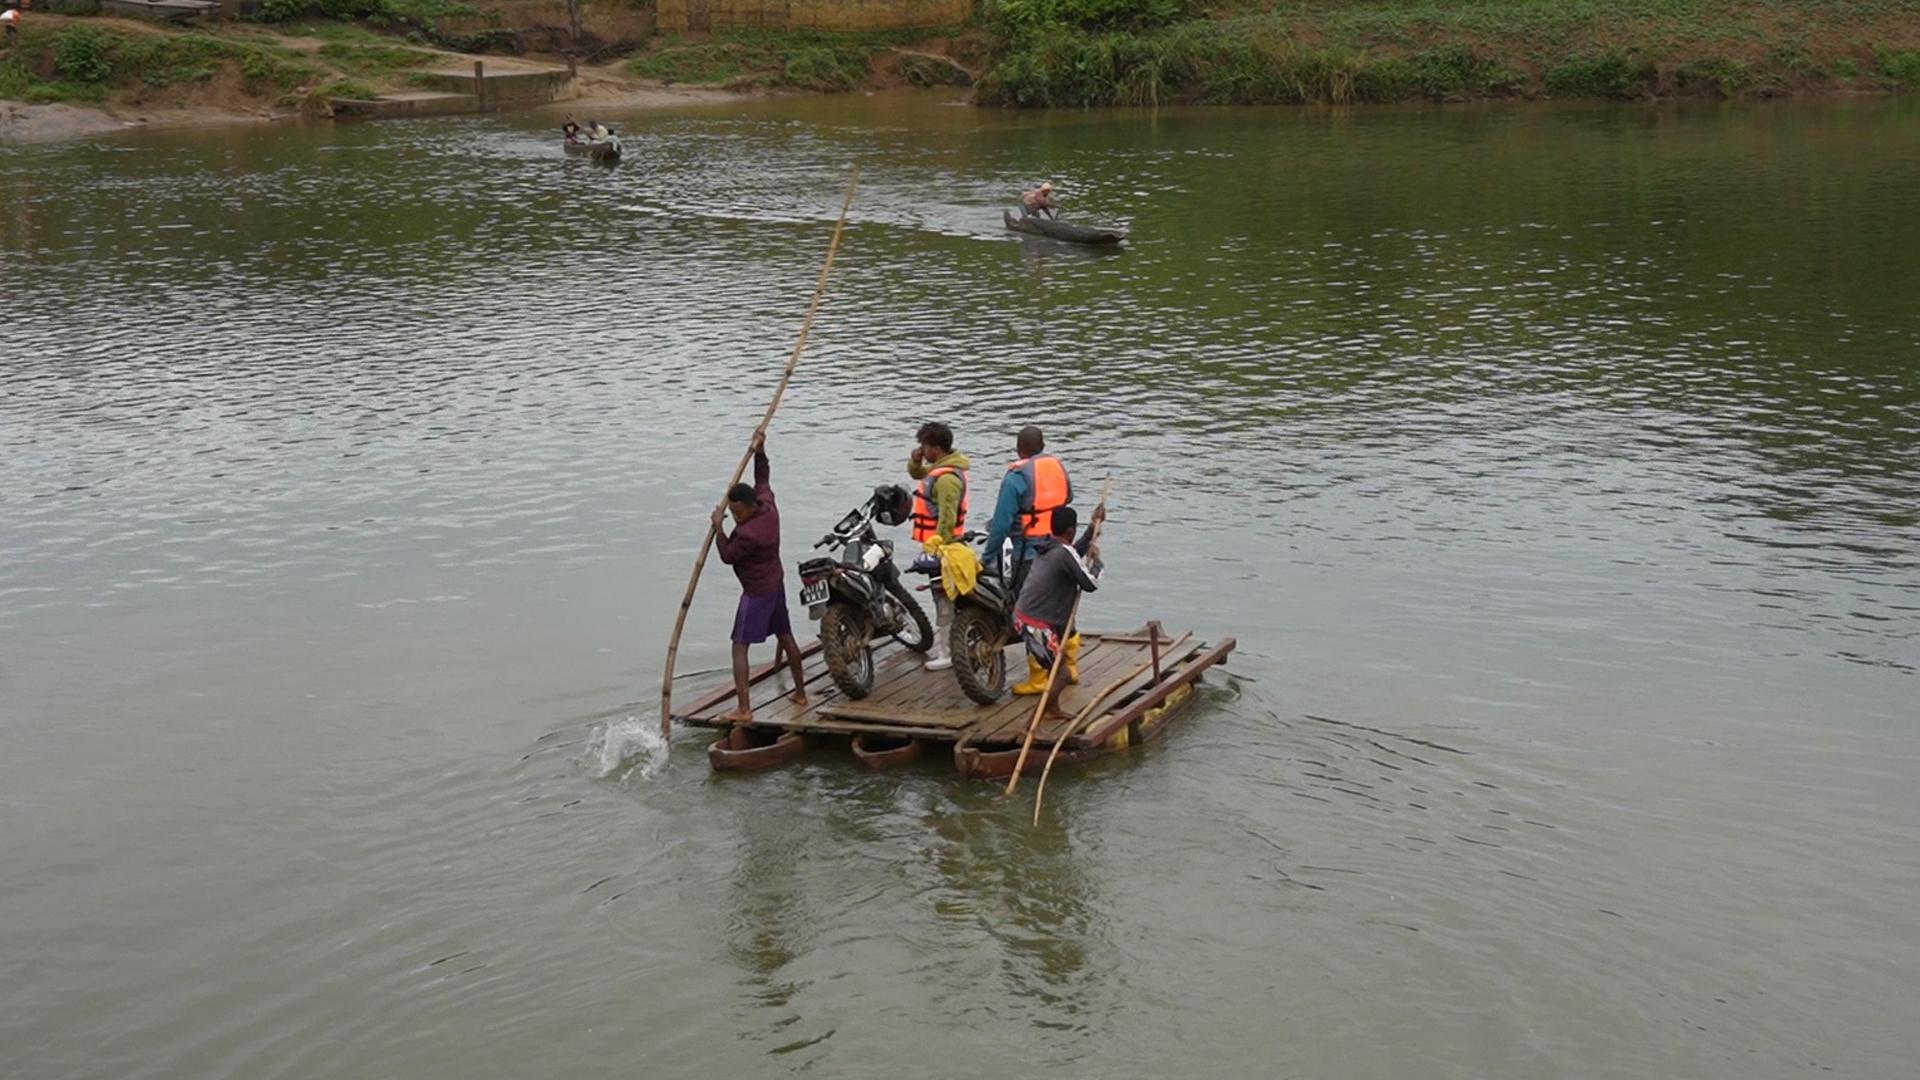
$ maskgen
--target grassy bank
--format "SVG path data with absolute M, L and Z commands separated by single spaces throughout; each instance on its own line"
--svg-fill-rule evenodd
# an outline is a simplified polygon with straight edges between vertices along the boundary
M 997 33 L 996 57 L 979 83 L 981 103 L 1016 106 L 1136 105 L 1181 102 L 1231 103 L 1388 102 L 1513 96 L 1628 99 L 1680 95 L 1747 96 L 1920 88 L 1920 0 L 1305 0 L 1295 3 L 1187 3 L 1182 0 L 988 0 L 987 17 Z
M 320 76 L 320 69 L 289 51 L 193 33 L 165 33 L 126 29 L 84 21 L 64 23 L 44 18 L 28 21 L 15 48 L 0 61 L 0 98 L 36 103 L 141 103 L 158 98 L 178 99 L 181 91 L 199 88 L 228 97 L 266 101 L 282 99 Z
M 27 22 L 16 48 L 0 56 L 0 98 L 33 104 L 56 103 L 147 108 L 202 108 L 255 111 L 265 108 L 318 108 L 331 97 L 371 97 L 382 91 L 411 86 L 420 68 L 446 60 L 445 54 L 406 46 L 401 38 L 384 35 L 352 22 L 321 20 L 274 24 L 273 29 L 249 24 L 215 24 L 202 31 L 120 20 L 43 14 Z
M 627 61 L 627 70 L 634 75 L 667 83 L 720 86 L 736 89 L 785 88 L 825 91 L 845 91 L 875 85 L 941 85 L 970 80 L 956 66 L 924 51 L 932 48 L 942 57 L 954 50 L 951 31 L 872 33 L 743 30 L 696 38 L 669 36 L 659 39 Z

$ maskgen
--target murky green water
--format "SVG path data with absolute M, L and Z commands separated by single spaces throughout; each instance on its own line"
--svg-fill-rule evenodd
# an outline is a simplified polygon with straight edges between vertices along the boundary
M 1920 708 L 1920 257 L 1920 102 L 1872 101 L 1715 108 L 1003 115 L 908 98 L 790 100 L 630 118 L 629 161 L 611 174 L 562 157 L 534 117 L 215 132 L 0 150 L 0 267 L 8 293 L 0 351 L 0 1063 L 39 1077 L 818 1076 L 1905 1077 L 1920 1050 Z M 1130 627 L 1149 617 L 1242 642 L 1231 671 L 1163 742 L 1055 783 L 1044 823 L 939 769 L 871 776 L 830 755 L 774 775 L 715 780 L 692 732 L 661 756 L 647 742 L 661 655 L 704 512 L 791 346 L 850 162 L 866 170 L 833 292 L 772 440 L 791 550 L 897 469 L 920 420 L 944 416 L 982 462 L 1006 457 L 1019 424 L 1040 421 L 1085 482 L 1112 472 L 1111 584 L 1087 605 L 1091 623 Z M 1050 176 L 1082 217 L 1129 223 L 1137 239 L 1117 256 L 1012 241 L 997 220 L 1008 192 Z M 698 606 L 681 669 L 721 663 L 732 593 L 715 575 Z

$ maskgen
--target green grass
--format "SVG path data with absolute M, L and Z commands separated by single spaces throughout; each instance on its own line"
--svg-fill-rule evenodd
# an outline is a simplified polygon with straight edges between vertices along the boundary
M 1876 51 L 1876 62 L 1882 76 L 1894 85 L 1908 89 L 1920 89 L 1920 50 L 1897 51 L 1884 48 Z
M 1187 19 L 1160 27 L 1143 18 L 1121 26 L 998 21 L 999 45 L 978 92 L 983 103 L 1018 106 L 1150 105 L 1171 102 L 1289 103 L 1448 100 L 1516 95 L 1630 100 L 1670 94 L 1764 96 L 1843 84 L 1864 40 L 1898 41 L 1900 49 L 1879 49 L 1874 67 L 1879 86 L 1920 88 L 1920 0 L 1223 0 L 1189 5 Z
M 1450 45 L 1403 55 L 1371 55 L 1343 47 L 1306 45 L 1273 23 L 1200 22 L 1148 33 L 1115 32 L 1092 34 L 1064 31 L 1032 36 L 1014 48 L 983 76 L 978 93 L 984 103 L 1026 106 L 1152 105 L 1187 100 L 1215 103 L 1393 102 L 1419 99 L 1442 100 L 1496 96 L 1515 92 L 1527 83 L 1525 73 L 1462 46 Z
M 378 80 L 391 80 L 408 71 L 439 59 L 435 53 L 393 45 L 365 45 L 330 42 L 321 46 L 317 55 L 329 65 L 349 77 Z
M 357 23 L 324 19 L 302 19 L 273 25 L 272 30 L 285 35 L 316 38 L 326 42 L 337 42 L 353 44 L 392 44 L 393 38 L 377 33 Z
M 628 70 L 635 75 L 672 83 L 700 85 L 736 85 L 742 83 L 833 91 L 851 90 L 867 82 L 874 58 L 893 44 L 918 40 L 925 35 L 912 33 L 860 33 L 838 34 L 795 32 L 743 31 L 725 34 L 712 41 L 690 41 L 670 36 L 628 61 Z
M 318 91 L 316 96 L 324 99 L 339 98 L 358 100 L 369 100 L 378 98 L 380 93 L 362 81 L 351 79 L 340 79 L 329 84 Z
M 283 51 L 194 33 L 125 33 L 81 23 L 58 28 L 29 27 L 21 32 L 19 45 L 0 64 L 0 96 L 33 102 L 101 102 L 114 92 L 138 97 L 145 92 L 180 85 L 208 82 L 230 66 L 238 71 L 250 91 L 261 93 L 292 90 L 317 73 L 313 67 L 288 58 Z
M 1545 88 L 1553 97 L 1574 97 L 1632 99 L 1646 96 L 1652 91 L 1657 73 L 1652 64 L 1618 50 L 1603 53 L 1572 57 L 1548 69 L 1544 77 Z

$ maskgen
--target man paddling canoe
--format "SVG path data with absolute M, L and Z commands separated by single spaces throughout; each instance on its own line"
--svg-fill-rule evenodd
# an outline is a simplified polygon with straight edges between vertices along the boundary
M 1053 186 L 1049 180 L 1036 188 L 1023 193 L 1020 199 L 1021 218 L 1044 213 L 1047 218 L 1056 218 L 1055 204 L 1052 199 Z
M 770 636 L 777 638 L 776 664 L 782 652 L 790 665 L 795 687 L 788 697 L 797 705 L 808 705 L 801 651 L 793 637 L 784 590 L 784 573 L 779 549 L 780 527 L 778 511 L 770 481 L 770 463 L 765 451 L 765 436 L 763 431 L 753 438 L 754 485 L 736 484 L 728 491 L 728 507 L 715 509 L 712 518 L 716 548 L 722 562 L 732 566 L 743 588 L 732 631 L 732 667 L 739 708 L 718 718 L 727 723 L 746 723 L 752 721 L 752 705 L 749 690 L 749 646 L 763 642 Z M 729 511 L 737 525 L 731 537 L 723 533 L 724 518 Z

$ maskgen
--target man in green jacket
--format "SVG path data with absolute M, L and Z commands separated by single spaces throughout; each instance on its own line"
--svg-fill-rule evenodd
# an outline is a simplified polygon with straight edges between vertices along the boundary
M 919 482 L 914 491 L 912 516 L 913 538 L 931 554 L 942 544 L 954 542 L 964 531 L 969 500 L 968 496 L 970 461 L 964 454 L 953 450 L 953 431 L 944 423 L 930 422 L 918 429 L 916 446 L 910 455 L 908 465 L 909 476 Z M 947 670 L 952 666 L 949 637 L 954 607 L 941 588 L 932 592 L 936 613 L 935 639 L 924 666 L 931 671 Z

